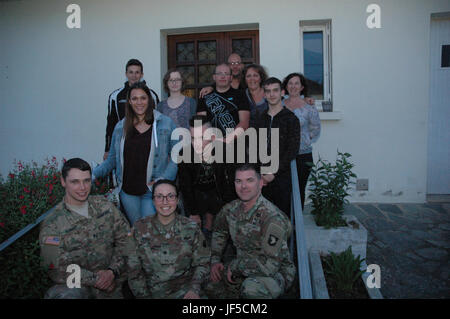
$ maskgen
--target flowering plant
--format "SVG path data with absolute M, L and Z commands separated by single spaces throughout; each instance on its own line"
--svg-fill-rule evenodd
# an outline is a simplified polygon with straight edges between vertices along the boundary
M 60 174 L 56 157 L 52 157 L 51 159 L 47 159 L 47 164 L 39 167 L 35 161 L 30 164 L 24 164 L 20 161 L 15 161 L 13 171 L 8 174 L 5 182 L 0 176 L 0 242 L 2 242 L 25 226 L 31 223 L 61 200 L 64 194 L 64 190 L 60 183 Z
M 54 157 L 46 159 L 46 164 L 40 165 L 33 161 L 25 164 L 20 161 L 15 161 L 13 170 L 7 176 L 5 180 L 0 176 L 0 244 L 26 226 L 35 222 L 37 218 L 61 201 L 65 192 L 60 182 L 61 175 L 58 160 Z M 0 252 L 0 263 L 2 270 L 2 276 L 0 276 L 0 298 L 41 298 L 50 283 L 45 270 L 40 267 L 40 253 L 38 237 L 40 228 L 37 226 L 18 240 Z M 108 185 L 105 180 L 97 180 L 92 186 L 91 194 L 108 194 Z M 64 158 L 61 163 L 65 162 Z

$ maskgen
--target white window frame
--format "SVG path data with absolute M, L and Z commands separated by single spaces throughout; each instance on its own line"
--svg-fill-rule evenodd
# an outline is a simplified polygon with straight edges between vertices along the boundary
M 331 20 L 315 20 L 311 21 L 300 21 L 300 62 L 302 70 L 302 73 L 304 73 L 304 55 L 303 36 L 304 32 L 313 32 L 322 31 L 323 35 L 323 55 L 324 77 L 324 100 L 316 100 L 315 105 L 319 110 L 322 110 L 322 101 L 332 101 L 332 71 L 331 48 Z

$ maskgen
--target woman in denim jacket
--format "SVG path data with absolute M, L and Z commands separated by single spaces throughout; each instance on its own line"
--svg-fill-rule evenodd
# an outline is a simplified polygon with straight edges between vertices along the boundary
M 178 139 L 172 140 L 171 135 L 175 127 L 174 122 L 168 117 L 155 110 L 155 103 L 150 93 L 150 89 L 144 83 L 140 82 L 133 85 L 128 93 L 125 118 L 116 125 L 113 133 L 110 151 L 107 159 L 93 171 L 93 178 L 106 176 L 115 168 L 118 185 L 116 190 L 119 194 L 120 200 L 131 225 L 138 219 L 155 214 L 155 209 L 152 199 L 152 185 L 159 179 L 175 180 L 177 171 L 177 164 L 171 159 L 171 152 Z

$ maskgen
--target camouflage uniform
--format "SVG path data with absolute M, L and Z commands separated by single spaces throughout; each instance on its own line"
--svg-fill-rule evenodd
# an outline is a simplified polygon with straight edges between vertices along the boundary
M 136 253 L 129 260 L 129 285 L 136 298 L 182 298 L 190 289 L 201 296 L 201 284 L 209 277 L 210 259 L 210 250 L 198 225 L 187 218 L 177 214 L 174 220 L 167 225 L 162 225 L 158 220 L 157 215 L 147 217 L 136 222 L 133 228 L 133 233 L 137 248 Z
M 133 249 L 134 245 L 129 226 L 122 214 L 112 203 L 100 196 L 89 196 L 88 201 L 89 218 L 84 217 L 70 210 L 63 201 L 58 204 L 50 215 L 42 222 L 39 237 L 43 265 L 49 268 L 49 276 L 57 285 L 52 287 L 46 294 L 45 298 L 122 298 L 121 286 L 126 277 L 126 258 L 129 250 Z M 115 279 L 115 289 L 110 293 L 94 288 L 97 278 L 96 272 L 107 269 L 111 269 L 118 275 Z M 66 283 L 67 277 L 71 275 L 66 269 L 69 264 L 77 264 L 81 269 L 81 288 L 68 288 Z
M 296 269 L 291 259 L 287 244 L 287 239 L 290 235 L 292 228 L 291 224 L 286 215 L 269 201 L 260 195 L 255 204 L 249 211 L 245 212 L 241 200 L 236 200 L 224 206 L 216 218 L 211 245 L 211 265 L 221 262 L 222 253 L 230 236 L 237 251 L 236 257 L 228 264 L 224 265 L 221 281 L 216 283 L 210 282 L 206 289 L 207 295 L 216 298 L 277 298 L 287 290 L 293 282 L 295 275 Z M 229 266 L 235 285 L 227 281 L 227 270 Z

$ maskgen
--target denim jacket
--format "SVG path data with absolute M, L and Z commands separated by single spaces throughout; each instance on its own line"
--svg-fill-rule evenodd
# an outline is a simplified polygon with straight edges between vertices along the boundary
M 176 128 L 174 122 L 168 117 L 155 110 L 154 111 L 154 124 L 152 128 L 151 148 L 147 166 L 147 183 L 161 179 L 175 180 L 177 172 L 177 164 L 171 160 L 171 153 L 173 146 L 178 143 L 178 139 L 171 140 L 172 131 Z M 110 173 L 115 168 L 118 184 L 118 191 L 122 189 L 123 175 L 124 148 L 125 140 L 123 127 L 125 119 L 122 119 L 115 127 L 112 138 L 111 146 L 108 157 L 103 163 L 96 167 L 93 171 L 94 178 L 99 177 L 103 177 Z M 148 186 L 151 192 L 151 186 Z

